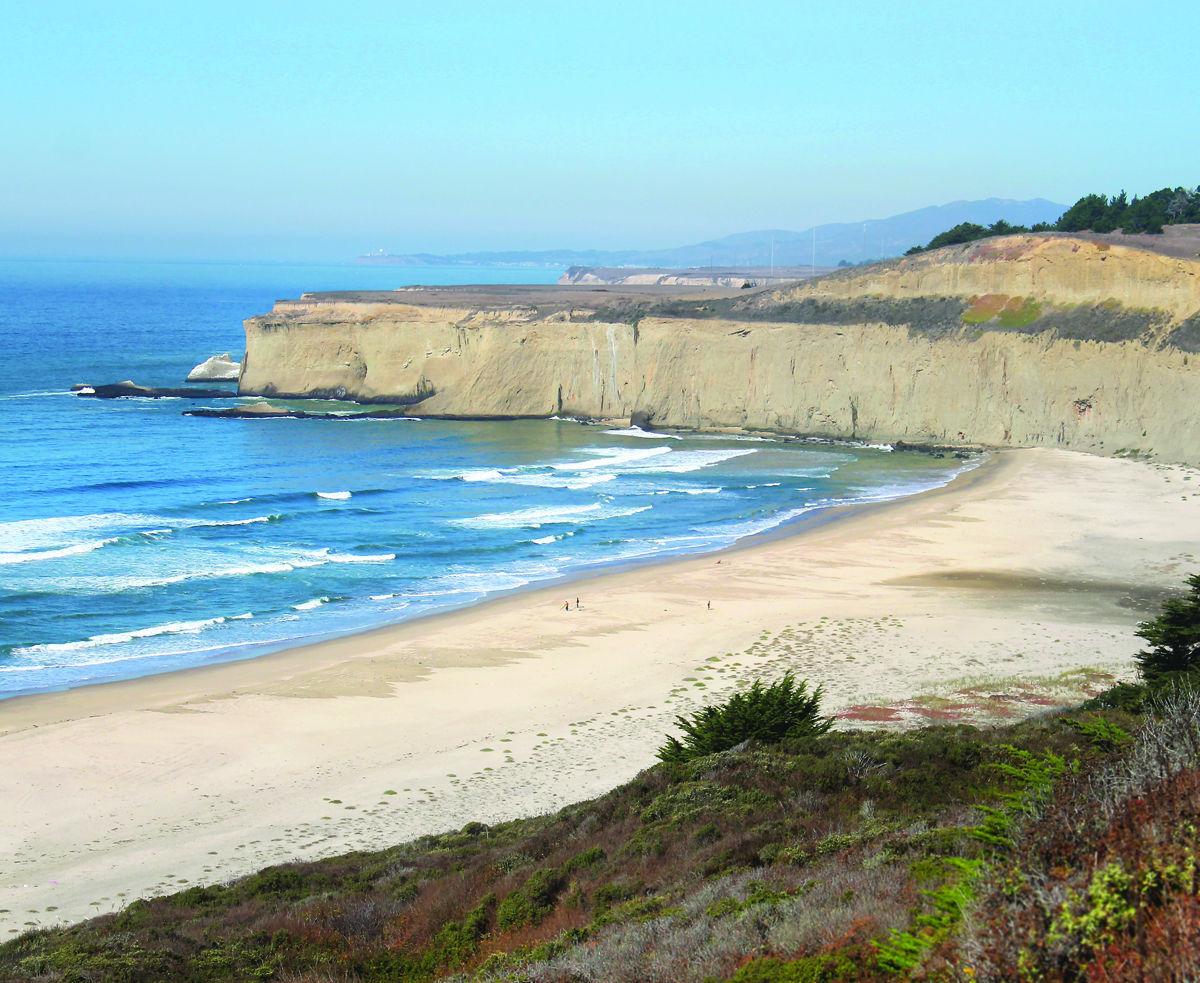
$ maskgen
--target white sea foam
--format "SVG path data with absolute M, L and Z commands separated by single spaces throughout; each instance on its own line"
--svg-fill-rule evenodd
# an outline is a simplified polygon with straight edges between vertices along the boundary
M 655 496 L 662 496 L 674 494 L 698 495 L 717 494 L 724 490 L 723 487 L 701 487 L 699 488 L 673 488 L 661 489 L 648 493 Z
M 101 513 L 95 514 L 41 518 L 0 523 L 0 551 L 14 552 L 39 548 L 56 548 L 74 544 L 69 542 L 74 534 L 127 527 L 152 526 L 161 524 L 165 521 L 153 516 L 123 513 Z
M 354 411 L 348 411 L 348 414 L 334 414 L 339 417 L 350 417 L 342 419 L 342 422 L 359 423 L 380 423 L 403 422 L 424 422 L 424 418 L 401 416 L 369 417 L 352 415 Z
M 594 456 L 591 460 L 552 463 L 550 467 L 560 471 L 587 472 L 598 471 L 617 474 L 667 473 L 686 473 L 713 466 L 728 460 L 756 453 L 756 448 L 741 448 L 705 450 L 676 450 L 668 446 L 656 446 L 648 448 L 586 448 L 585 452 Z
M 0 399 L 5 400 L 23 399 L 53 396 L 70 396 L 78 394 L 74 391 L 33 391 L 35 392 L 11 394 L 0 396 Z M 89 394 L 94 393 L 94 389 L 90 387 L 83 387 L 78 393 Z
M 287 573 L 297 569 L 316 567 L 330 561 L 323 559 L 292 559 L 268 563 L 238 565 L 207 570 L 195 570 L 162 577 L 143 577 L 77 578 L 64 582 L 63 587 L 92 591 L 113 592 L 169 586 L 188 581 L 197 580 Z
M 293 609 L 299 611 L 311 610 L 329 602 L 331 598 L 327 596 L 323 596 L 300 603 L 292 605 Z
M 628 427 L 630 428 L 608 430 L 604 431 L 608 435 L 657 439 L 681 439 L 680 435 L 660 433 L 651 431 L 646 431 L 639 427 Z
M 609 448 L 585 448 L 584 452 L 594 456 L 589 460 L 550 463 L 549 467 L 563 471 L 583 471 L 601 468 L 609 468 L 618 469 L 636 462 L 672 453 L 672 448 L 664 446 L 621 449 Z
M 332 563 L 386 563 L 396 559 L 396 553 L 373 554 L 367 555 L 356 554 L 326 553 L 322 555 L 325 561 Z
M 83 640 L 64 643 L 47 643 L 12 649 L 13 655 L 40 655 L 84 650 L 125 643 L 139 639 L 178 634 L 198 634 L 208 628 L 234 620 L 243 620 L 252 618 L 252 612 L 239 615 L 171 623 L 123 632 L 96 635 Z
M 267 523 L 278 520 L 283 517 L 279 513 L 270 515 L 232 520 L 181 520 L 182 528 L 225 527 Z
M 496 529 L 539 528 L 544 525 L 586 523 L 628 516 L 649 510 L 651 506 L 621 508 L 594 503 L 589 505 L 529 508 L 512 512 L 487 514 L 468 518 L 449 520 L 449 524 L 464 528 L 487 530 Z
M 178 529 L 237 526 L 273 522 L 283 517 L 279 514 L 227 520 L 192 518 L 175 518 L 143 514 L 119 513 L 100 513 L 87 515 L 56 517 L 0 523 L 0 559 L 0 563 L 28 562 L 20 557 L 27 556 L 33 559 L 51 559 L 55 557 L 85 553 L 116 541 L 116 537 L 80 542 L 70 542 L 77 534 L 100 531 L 126 531 L 147 536 L 163 535 Z M 33 555 L 35 550 L 41 552 L 40 556 Z
M 387 594 L 369 595 L 369 600 L 378 602 L 388 600 L 396 597 L 396 593 L 385 593 Z
M 119 537 L 112 537 L 101 540 L 80 543 L 65 547 L 54 549 L 24 552 L 8 552 L 0 553 L 0 565 L 7 565 L 38 561 L 52 560 L 64 557 L 89 553 L 116 542 Z
M 581 516 L 602 511 L 602 506 L 598 503 L 577 506 L 537 507 L 502 513 L 493 513 L 467 518 L 449 520 L 449 524 L 464 528 L 484 529 L 493 528 L 520 528 L 525 527 L 536 528 L 548 524 L 577 522 Z
M 187 581 L 288 573 L 298 569 L 308 569 L 330 564 L 387 563 L 397 558 L 395 553 L 373 554 L 336 553 L 327 548 L 260 563 L 246 563 L 208 569 L 192 570 L 164 576 L 92 577 L 65 578 L 60 584 L 65 589 L 106 593 L 169 586 Z
M 511 469 L 504 471 L 494 469 L 465 472 L 458 476 L 464 481 L 552 488 L 564 488 L 570 490 L 582 490 L 617 479 L 616 473 L 594 474 L 564 474 L 541 471 L 522 471 Z
M 757 449 L 727 449 L 725 450 L 695 450 L 674 452 L 667 458 L 661 461 L 656 460 L 636 469 L 661 473 L 687 473 L 710 467 L 732 459 L 757 453 Z
M 574 530 L 558 534 L 554 534 L 542 537 L 535 538 L 530 542 L 540 545 L 547 545 L 574 535 Z
M 482 595 L 521 588 L 533 582 L 554 577 L 562 573 L 558 566 L 539 563 L 518 565 L 502 570 L 481 571 L 475 570 L 459 570 L 445 574 L 427 583 L 428 590 L 406 593 L 405 597 L 438 599 L 458 595 Z
M 316 494 L 318 498 L 333 500 L 349 500 L 352 496 L 351 491 L 344 491 L 322 492 L 318 491 Z
M 467 482 L 494 482 L 503 480 L 506 476 L 506 472 L 498 469 L 480 469 L 463 472 L 456 475 L 451 475 L 447 477 L 456 477 Z M 511 473 L 511 468 L 508 473 Z
M 837 446 L 861 449 L 873 449 L 888 452 L 894 451 L 893 445 L 884 443 L 868 443 L 864 441 L 849 439 L 814 437 L 806 437 L 802 439 L 805 443 L 829 446 Z

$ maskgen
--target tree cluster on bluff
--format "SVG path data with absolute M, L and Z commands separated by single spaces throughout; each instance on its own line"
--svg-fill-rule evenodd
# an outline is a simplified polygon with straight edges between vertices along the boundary
M 950 245 L 966 243 L 989 237 L 1026 232 L 1112 232 L 1161 234 L 1165 225 L 1200 222 L 1200 186 L 1190 191 L 1184 187 L 1163 188 L 1142 197 L 1134 196 L 1131 200 L 1124 190 L 1112 198 L 1101 194 L 1090 194 L 1081 198 L 1054 223 L 1038 223 L 1030 227 L 1010 224 L 1002 219 L 987 227 L 966 221 L 934 237 L 924 246 L 915 246 L 907 251 L 906 256 Z

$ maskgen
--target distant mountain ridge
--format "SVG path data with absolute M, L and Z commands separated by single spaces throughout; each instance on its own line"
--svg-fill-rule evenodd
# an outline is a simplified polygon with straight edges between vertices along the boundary
M 376 254 L 358 257 L 359 263 L 390 265 L 510 265 L 560 267 L 579 266 L 693 268 L 705 267 L 829 266 L 893 257 L 964 221 L 987 225 L 1000 219 L 1022 225 L 1056 221 L 1068 206 L 1038 198 L 1025 201 L 991 198 L 974 201 L 959 201 L 924 208 L 881 219 L 823 225 L 801 231 L 776 229 L 743 232 L 695 244 L 656 250 L 587 250 L 485 251 L 447 255 L 421 253 L 400 255 Z

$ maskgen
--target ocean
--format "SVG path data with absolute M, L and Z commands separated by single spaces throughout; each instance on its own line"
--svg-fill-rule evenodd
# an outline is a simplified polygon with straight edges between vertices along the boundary
M 479 602 L 490 596 L 622 564 L 718 549 L 842 505 L 885 500 L 940 486 L 965 466 L 964 462 L 872 447 L 701 435 L 659 434 L 559 420 L 510 422 L 243 420 L 184 417 L 182 399 L 97 401 L 70 394 L 72 384 L 132 380 L 148 385 L 180 385 L 190 367 L 216 352 L 243 352 L 242 318 L 268 310 L 275 299 L 326 289 L 385 289 L 417 283 L 554 282 L 558 270 L 73 262 L 0 262 L 0 634 L 0 698 L 132 677 L 240 658 Z

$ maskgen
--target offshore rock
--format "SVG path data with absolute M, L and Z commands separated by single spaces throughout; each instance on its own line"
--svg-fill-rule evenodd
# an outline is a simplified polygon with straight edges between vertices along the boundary
M 186 378 L 187 382 L 208 381 L 237 381 L 241 370 L 241 363 L 233 361 L 229 352 L 212 356 L 196 366 L 189 372 Z
M 81 384 L 72 386 L 72 392 L 81 397 L 101 399 L 140 398 L 229 399 L 237 398 L 237 394 L 227 389 L 208 389 L 191 387 L 181 388 L 146 387 L 137 384 L 130 380 L 116 383 L 91 385 Z

